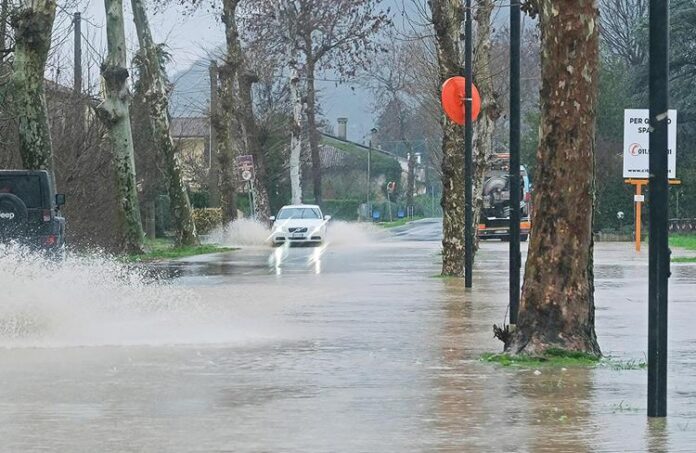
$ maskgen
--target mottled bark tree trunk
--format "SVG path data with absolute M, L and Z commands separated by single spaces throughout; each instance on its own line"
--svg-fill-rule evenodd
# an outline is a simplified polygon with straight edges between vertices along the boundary
M 0 62 L 4 61 L 7 54 L 7 28 L 9 13 L 9 0 L 2 0 L 0 4 Z
M 291 189 L 291 204 L 301 204 L 303 200 L 301 175 L 302 165 L 301 159 L 302 151 L 302 134 L 303 102 L 301 92 L 299 48 L 298 41 L 296 9 L 288 0 L 280 0 L 274 4 L 276 20 L 275 26 L 279 27 L 284 35 L 286 56 L 289 68 L 289 92 L 292 111 L 291 136 L 289 166 Z
M 218 111 L 212 114 L 214 134 L 216 138 L 220 177 L 219 181 L 220 203 L 223 213 L 223 221 L 225 226 L 237 219 L 236 196 L 236 185 L 235 164 L 236 150 L 233 133 L 234 84 L 241 56 L 237 54 L 238 34 L 235 15 L 239 0 L 223 0 L 223 13 L 222 20 L 225 26 L 226 43 L 227 47 L 224 62 L 219 69 L 220 86 Z
M 267 190 L 265 183 L 267 178 L 266 171 L 266 162 L 265 155 L 260 138 L 258 125 L 254 113 L 253 105 L 252 86 L 258 80 L 254 74 L 246 73 L 241 73 L 238 78 L 239 94 L 239 105 L 236 110 L 239 116 L 238 120 L 241 125 L 244 136 L 246 151 L 254 157 L 255 167 L 255 176 L 252 187 L 254 192 L 255 204 L 255 211 L 256 219 L 262 223 L 268 223 L 271 214 L 270 209 L 270 203 Z
M 315 67 L 314 57 L 311 54 L 307 56 L 307 69 L 306 67 L 307 79 L 306 114 L 307 118 L 308 138 L 310 148 L 312 171 L 313 191 L 316 204 L 321 206 L 323 202 L 322 191 L 322 176 L 321 161 L 319 145 L 319 133 L 316 122 L 316 108 Z M 309 42 L 311 46 L 311 40 Z
M 56 181 L 53 172 L 53 158 L 44 87 L 44 77 L 46 61 L 51 44 L 52 30 L 56 9 L 56 0 L 34 0 L 26 2 L 11 12 L 11 25 L 14 31 L 15 40 L 14 67 L 11 81 L 14 112 L 18 120 L 19 148 L 24 168 L 35 170 L 41 169 L 49 172 L 53 185 Z
M 474 229 L 479 221 L 483 207 L 483 186 L 485 175 L 494 151 L 493 144 L 496 122 L 500 116 L 500 111 L 494 86 L 490 66 L 491 32 L 491 17 L 494 6 L 493 0 L 477 0 L 477 9 L 475 17 L 477 29 L 473 67 L 474 78 L 482 100 L 481 111 L 478 120 L 474 123 L 475 127 L 473 189 L 474 205 Z M 476 242 L 478 246 L 478 237 Z
M 293 113 L 291 127 L 291 138 L 289 164 L 290 172 L 292 204 L 301 204 L 303 200 L 301 178 L 302 131 L 302 116 L 303 105 L 301 97 L 300 80 L 296 50 L 290 60 L 290 99 Z
M 599 20 L 596 0 L 576 0 L 561 7 L 553 0 L 539 0 L 539 6 L 542 47 L 541 63 L 542 69 L 540 140 L 538 148 L 532 236 L 526 265 L 524 283 L 517 328 L 505 350 L 514 354 L 538 355 L 552 347 L 600 355 L 594 327 L 594 301 L 592 224 L 594 197 L 594 166 L 595 126 L 598 84 Z
M 113 147 L 113 154 L 119 205 L 120 231 L 123 236 L 122 249 L 130 253 L 143 253 L 144 232 L 142 226 L 136 187 L 134 155 L 129 109 L 129 95 L 127 80 L 129 75 L 126 65 L 126 48 L 122 0 L 105 0 L 107 39 L 108 54 L 101 68 L 105 89 L 105 98 L 97 109 L 100 118 L 107 128 Z
M 442 115 L 443 136 L 442 147 L 442 179 L 443 191 L 441 205 L 443 209 L 443 253 L 442 276 L 462 276 L 464 272 L 464 252 L 465 248 L 464 225 L 464 144 L 463 129 Z M 461 0 L 429 0 L 435 32 L 440 82 L 442 83 L 449 78 L 462 74 L 459 43 L 461 32 L 461 26 L 464 16 Z
M 149 108 L 149 117 L 155 143 L 164 159 L 165 173 L 170 200 L 171 214 L 176 232 L 177 245 L 191 246 L 198 243 L 192 208 L 184 181 L 180 158 L 171 137 L 168 105 L 167 80 L 161 65 L 159 51 L 153 40 L 143 0 L 131 0 L 133 13 L 140 49 L 140 56 L 143 60 L 141 79 L 143 86 L 143 92 Z

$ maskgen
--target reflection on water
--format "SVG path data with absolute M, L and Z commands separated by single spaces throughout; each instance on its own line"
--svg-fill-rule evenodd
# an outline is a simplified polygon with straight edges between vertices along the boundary
M 364 240 L 356 232 L 353 242 L 330 241 L 326 247 L 273 249 L 263 246 L 142 270 L 110 261 L 69 261 L 65 268 L 46 268 L 14 258 L 0 262 L 5 272 L 0 275 L 0 314 L 40 313 L 48 336 L 30 337 L 32 348 L 19 348 L 6 336 L 0 336 L 0 451 L 107 451 L 470 452 L 692 451 L 696 440 L 696 409 L 693 325 L 693 281 L 675 285 L 670 295 L 680 302 L 670 306 L 670 418 L 667 424 L 645 422 L 645 371 L 577 368 L 539 370 L 501 366 L 480 361 L 481 353 L 500 351 L 501 345 L 492 335 L 492 323 L 500 323 L 507 309 L 506 243 L 484 243 L 477 259 L 473 290 L 465 290 L 462 280 L 433 278 L 439 271 L 438 241 Z M 639 265 L 617 245 L 597 244 L 602 277 L 616 286 L 597 289 L 599 340 L 605 351 L 618 351 L 627 359 L 642 359 L 647 315 L 641 298 L 645 288 L 635 275 Z M 152 277 L 164 273 L 176 278 L 168 282 Z M 67 344 L 93 347 L 59 347 Z M 10 302 L 6 294 L 19 295 Z

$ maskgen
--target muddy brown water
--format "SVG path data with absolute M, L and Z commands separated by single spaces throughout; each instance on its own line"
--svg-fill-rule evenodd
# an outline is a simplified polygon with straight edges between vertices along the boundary
M 611 367 L 554 369 L 505 368 L 479 361 L 482 353 L 500 350 L 500 343 L 492 337 L 491 325 L 503 321 L 507 304 L 507 243 L 484 243 L 477 261 L 473 291 L 467 293 L 459 281 L 434 278 L 439 269 L 438 223 L 425 221 L 396 231 L 396 235 L 343 231 L 352 241 L 335 241 L 326 247 L 283 250 L 251 246 L 237 252 L 192 259 L 154 269 L 167 280 L 153 283 L 151 275 L 100 260 L 70 263 L 66 270 L 45 270 L 37 263 L 22 265 L 0 275 L 4 293 L 0 298 L 0 451 L 430 452 L 503 451 L 547 452 L 624 451 L 694 451 L 696 443 L 696 333 L 694 329 L 696 276 L 693 265 L 675 265 L 670 290 L 669 418 L 649 421 L 646 416 L 646 370 L 618 370 Z M 597 330 L 604 353 L 620 361 L 645 361 L 647 324 L 647 255 L 636 256 L 631 244 L 599 243 L 596 250 Z M 57 300 L 51 303 L 36 302 L 50 292 Z

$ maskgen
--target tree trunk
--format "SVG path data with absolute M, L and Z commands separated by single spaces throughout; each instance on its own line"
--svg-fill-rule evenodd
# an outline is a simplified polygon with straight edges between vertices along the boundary
M 108 131 L 113 147 L 114 164 L 116 175 L 116 187 L 119 203 L 119 214 L 123 239 L 123 251 L 131 253 L 143 253 L 143 242 L 144 238 L 136 186 L 134 156 L 129 110 L 129 95 L 127 81 L 129 74 L 126 68 L 126 44 L 125 39 L 122 0 L 105 0 L 108 54 L 101 68 L 101 72 L 105 87 L 105 98 L 96 110 Z
M 238 121 L 241 125 L 245 140 L 246 148 L 247 152 L 254 157 L 255 169 L 255 175 L 252 186 L 255 202 L 255 214 L 257 221 L 265 224 L 269 222 L 270 214 L 270 203 L 267 189 L 265 183 L 267 179 L 266 170 L 266 161 L 264 151 L 260 139 L 259 130 L 254 113 L 253 106 L 252 86 L 257 80 L 256 75 L 244 72 L 239 74 L 238 80 L 239 96 L 239 105 L 236 111 L 239 117 Z
M 482 100 L 481 112 L 478 119 L 475 123 L 474 162 L 474 178 L 473 185 L 474 207 L 474 229 L 479 221 L 483 207 L 483 187 L 485 174 L 488 169 L 491 158 L 494 153 L 493 140 L 496 123 L 500 116 L 500 111 L 494 86 L 490 66 L 491 32 L 491 17 L 494 6 L 493 0 L 478 0 L 478 6 L 475 17 L 477 28 L 473 69 L 476 84 Z M 478 244 L 478 237 L 475 243 Z
M 52 32 L 56 9 L 56 2 L 52 0 L 31 1 L 11 12 L 11 22 L 15 38 L 14 69 L 11 80 L 12 86 L 11 92 L 15 113 L 18 119 L 19 141 L 19 148 L 24 168 L 35 170 L 48 170 L 53 185 L 56 181 L 53 172 L 53 157 L 44 86 L 45 66 L 51 44 Z
M 0 9 L 0 63 L 3 62 L 7 54 L 7 28 L 9 12 L 9 0 L 1 0 Z
M 208 172 L 207 185 L 209 196 L 209 207 L 216 208 L 220 207 L 219 182 L 219 162 L 217 156 L 218 145 L 217 144 L 217 137 L 213 125 L 213 116 L 218 110 L 219 81 L 217 62 L 211 61 L 209 68 L 210 90 L 209 116 L 211 124 L 211 131 L 208 145 L 209 153 L 209 167 Z
M 600 355 L 594 327 L 594 301 L 592 224 L 594 197 L 594 168 L 595 126 L 598 84 L 599 20 L 596 0 L 577 0 L 561 8 L 552 0 L 540 0 L 539 5 L 542 48 L 541 62 L 542 70 L 540 140 L 538 149 L 532 236 L 527 260 L 517 328 L 505 350 L 514 354 L 540 355 L 551 347 Z
M 463 128 L 450 121 L 444 114 L 442 120 L 443 135 L 442 148 L 442 179 L 443 191 L 441 205 L 443 209 L 443 255 L 442 276 L 464 276 L 464 251 L 465 247 L 464 224 L 464 139 Z M 464 14 L 461 0 L 429 0 L 435 32 L 439 74 L 441 84 L 450 77 L 459 75 L 463 72 L 461 66 L 459 42 Z
M 301 204 L 303 199 L 302 195 L 301 172 L 302 136 L 302 112 L 303 106 L 301 96 L 299 70 L 298 72 L 297 52 L 293 51 L 293 56 L 290 60 L 290 98 L 293 112 L 291 130 L 291 141 L 289 162 L 292 200 L 292 204 Z
M 307 59 L 307 89 L 306 108 L 307 122 L 312 168 L 313 187 L 315 203 L 321 206 L 323 202 L 322 195 L 322 177 L 321 162 L 319 146 L 319 133 L 317 129 L 316 118 L 316 106 L 315 71 L 315 63 L 312 56 L 308 54 Z
M 220 85 L 219 94 L 219 110 L 212 115 L 214 132 L 216 136 L 218 158 L 220 174 L 220 202 L 223 212 L 223 222 L 225 226 L 237 219 L 235 162 L 236 150 L 233 133 L 234 84 L 241 56 L 237 55 L 238 35 L 236 24 L 236 9 L 240 0 L 223 0 L 223 15 L 222 19 L 225 26 L 226 43 L 227 47 L 224 65 L 219 68 Z
M 291 190 L 291 204 L 301 204 L 303 200 L 301 178 L 302 165 L 301 161 L 302 149 L 302 127 L 303 103 L 301 93 L 300 68 L 296 10 L 294 6 L 287 0 L 280 0 L 274 4 L 276 21 L 275 25 L 283 31 L 285 44 L 285 49 L 289 70 L 289 84 L 290 100 L 292 111 L 291 136 L 289 163 Z
M 168 107 L 167 82 L 162 65 L 160 52 L 153 40 L 143 0 L 131 0 L 133 13 L 140 49 L 140 55 L 143 60 L 143 71 L 141 75 L 141 82 L 143 86 L 143 92 L 149 108 L 149 117 L 155 143 L 164 158 L 165 168 L 165 174 L 170 202 L 170 210 L 176 232 L 177 245 L 192 246 L 198 243 L 192 208 L 183 178 L 180 159 L 171 137 Z
M 408 160 L 407 187 L 407 193 L 406 202 L 408 207 L 412 207 L 414 204 L 414 196 L 416 189 L 416 163 L 416 158 L 415 154 L 409 145 L 410 153 L 409 151 Z

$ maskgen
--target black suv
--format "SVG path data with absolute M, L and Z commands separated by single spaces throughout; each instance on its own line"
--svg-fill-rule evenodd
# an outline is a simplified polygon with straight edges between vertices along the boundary
M 18 242 L 34 249 L 44 250 L 56 254 L 62 253 L 64 245 L 65 220 L 60 214 L 60 207 L 65 203 L 65 196 L 61 194 L 55 194 L 47 171 L 0 170 L 0 243 Z

